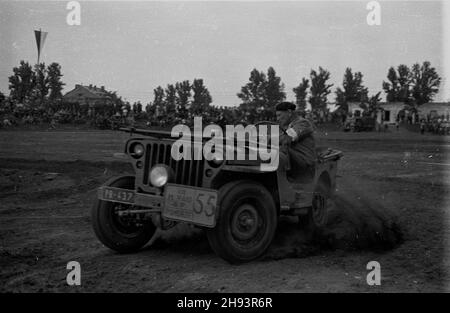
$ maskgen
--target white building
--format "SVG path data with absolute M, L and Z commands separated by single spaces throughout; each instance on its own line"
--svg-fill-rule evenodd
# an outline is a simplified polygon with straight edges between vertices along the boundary
M 436 103 L 431 102 L 422 105 L 418 107 L 418 114 L 420 119 L 423 119 L 421 118 L 427 119 L 427 117 L 433 118 L 435 117 L 444 116 L 444 118 L 449 119 L 450 115 L 450 103 L 448 102 L 440 103 L 436 102 Z
M 381 102 L 380 105 L 381 111 L 377 115 L 377 122 L 384 122 L 390 124 L 395 124 L 398 116 L 403 116 L 406 120 L 410 115 L 411 119 L 411 123 L 415 123 L 422 119 L 422 118 L 427 119 L 428 117 L 433 118 L 439 116 L 443 116 L 448 119 L 450 116 L 450 102 L 438 103 L 437 101 L 436 103 L 432 102 L 423 104 L 418 107 L 417 114 L 414 114 L 408 110 L 408 107 L 402 102 Z M 348 105 L 349 112 L 357 116 L 362 114 L 363 110 L 360 106 L 360 103 L 354 102 L 349 102 Z

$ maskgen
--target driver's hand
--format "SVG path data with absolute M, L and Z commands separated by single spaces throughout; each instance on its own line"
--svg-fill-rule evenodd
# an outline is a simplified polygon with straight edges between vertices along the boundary
M 286 152 L 286 154 L 291 143 L 291 139 L 287 134 L 283 133 L 282 135 L 281 133 L 279 140 L 280 150 Z

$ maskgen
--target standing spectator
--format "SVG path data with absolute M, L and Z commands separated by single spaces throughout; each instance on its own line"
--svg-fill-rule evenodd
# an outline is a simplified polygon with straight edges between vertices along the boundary
M 52 117 L 50 123 L 50 129 L 56 129 L 56 118 L 54 117 Z
M 442 127 L 443 131 L 442 134 L 444 135 L 448 135 L 450 124 L 448 119 L 444 119 L 443 124 L 442 122 Z
M 425 130 L 425 121 L 423 118 L 420 123 L 420 131 L 422 135 L 424 134 Z
M 6 127 L 8 127 L 12 125 L 12 124 L 8 118 L 4 118 L 3 122 L 3 126 Z
M 439 119 L 438 117 L 437 124 L 437 134 L 442 135 L 443 133 L 444 120 L 441 116 Z

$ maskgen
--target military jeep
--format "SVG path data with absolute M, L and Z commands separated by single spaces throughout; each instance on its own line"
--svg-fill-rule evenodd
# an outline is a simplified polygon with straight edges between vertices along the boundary
M 334 194 L 337 162 L 342 157 L 342 152 L 330 149 L 318 150 L 316 163 L 310 174 L 299 177 L 290 177 L 288 168 L 277 167 L 272 170 L 262 169 L 260 160 L 228 160 L 224 158 L 216 158 L 212 160 L 175 160 L 171 155 L 171 147 L 175 141 L 170 132 L 145 130 L 121 129 L 133 134 L 125 145 L 125 151 L 121 156 L 127 159 L 134 169 L 135 175 L 117 177 L 110 180 L 98 189 L 98 196 L 92 210 L 92 221 L 94 230 L 99 240 L 106 246 L 121 253 L 135 252 L 144 246 L 152 237 L 157 229 L 166 230 L 180 223 L 187 223 L 204 229 L 211 247 L 217 255 L 232 263 L 248 262 L 257 258 L 263 254 L 272 242 L 280 215 L 289 215 L 298 216 L 304 226 L 313 230 L 325 227 L 327 220 L 327 202 Z

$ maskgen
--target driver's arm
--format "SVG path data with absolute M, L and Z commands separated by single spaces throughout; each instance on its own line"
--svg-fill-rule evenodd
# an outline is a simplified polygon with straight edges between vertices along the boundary
M 291 140 L 291 142 L 295 142 L 301 140 L 307 136 L 313 133 L 314 129 L 312 123 L 310 122 L 306 119 L 298 119 L 286 130 L 286 134 L 288 135 Z

